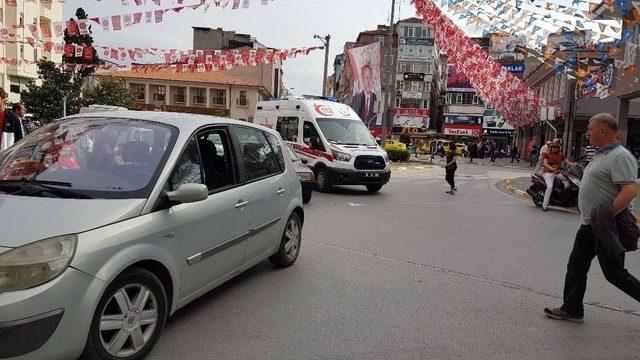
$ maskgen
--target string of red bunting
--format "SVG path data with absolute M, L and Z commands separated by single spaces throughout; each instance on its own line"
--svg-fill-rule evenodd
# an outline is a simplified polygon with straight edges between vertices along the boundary
M 449 62 L 462 71 L 469 79 L 476 92 L 486 102 L 501 112 L 502 116 L 509 122 L 515 125 L 525 125 L 537 121 L 540 107 L 545 105 L 543 100 L 530 86 L 513 75 L 471 39 L 459 28 L 430 0 L 412 0 L 418 12 L 423 18 L 425 23 L 433 28 L 437 42 L 448 57 Z

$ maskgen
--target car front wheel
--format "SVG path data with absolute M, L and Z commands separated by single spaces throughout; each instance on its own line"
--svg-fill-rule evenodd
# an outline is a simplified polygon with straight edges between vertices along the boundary
M 332 186 L 328 173 L 327 169 L 323 167 L 322 167 L 318 169 L 317 169 L 315 174 L 316 180 L 316 186 L 318 191 L 321 192 L 327 192 L 331 190 Z
M 151 350 L 157 341 L 164 326 L 167 315 L 167 298 L 162 284 L 154 274 L 144 269 L 135 268 L 124 273 L 108 286 L 99 303 L 93 318 L 86 346 L 82 358 L 87 359 L 123 359 L 128 360 L 144 358 Z

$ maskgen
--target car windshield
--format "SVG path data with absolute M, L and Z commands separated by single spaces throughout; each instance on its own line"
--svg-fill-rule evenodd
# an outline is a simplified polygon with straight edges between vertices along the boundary
M 316 120 L 321 130 L 328 141 L 335 144 L 348 145 L 353 145 L 376 146 L 377 144 L 375 140 L 367 128 L 361 120 L 325 118 L 318 118 Z
M 144 198 L 148 196 L 177 138 L 178 130 L 173 127 L 157 123 L 127 119 L 90 117 L 77 117 L 49 124 L 0 154 L 0 192 L 8 193 L 7 186 L 15 186 L 23 184 L 52 187 L 93 198 Z

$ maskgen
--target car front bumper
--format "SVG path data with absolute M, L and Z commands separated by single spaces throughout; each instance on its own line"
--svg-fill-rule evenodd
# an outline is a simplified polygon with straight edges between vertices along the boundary
M 356 170 L 336 168 L 329 168 L 329 175 L 332 185 L 383 185 L 389 182 L 391 175 L 391 170 Z
M 80 355 L 84 348 L 96 305 L 106 286 L 104 282 L 73 268 L 68 268 L 64 273 L 48 283 L 26 290 L 0 293 L 0 359 L 8 358 L 17 359 L 75 359 Z

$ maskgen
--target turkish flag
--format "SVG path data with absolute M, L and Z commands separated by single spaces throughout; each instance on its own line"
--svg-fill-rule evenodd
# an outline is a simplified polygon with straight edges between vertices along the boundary
M 83 49 L 83 59 L 89 61 L 93 59 L 93 47 L 89 46 L 90 45 L 85 45 Z
M 78 34 L 78 29 L 77 25 L 75 21 L 66 21 L 67 30 L 70 36 L 77 36 Z

